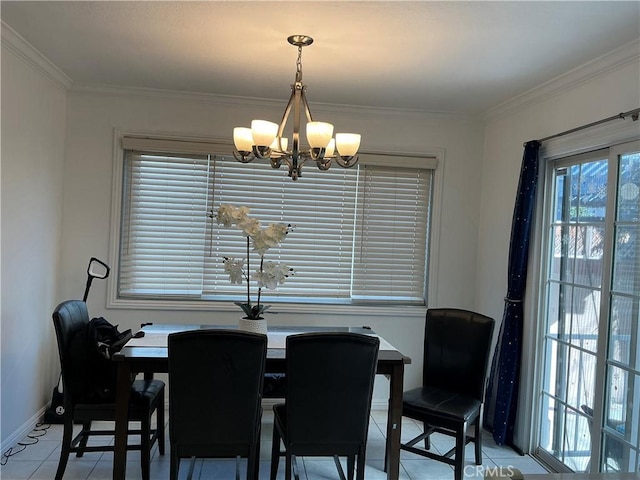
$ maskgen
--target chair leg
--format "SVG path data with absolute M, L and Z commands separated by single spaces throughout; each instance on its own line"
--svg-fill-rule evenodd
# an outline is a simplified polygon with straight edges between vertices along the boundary
M 258 428 L 255 445 L 254 460 L 254 480 L 259 480 L 259 468 L 260 462 L 261 440 L 261 433 L 262 419 L 262 415 L 260 415 L 260 419 L 258 423 Z
M 482 465 L 482 434 L 480 426 L 480 416 L 477 416 L 475 423 L 475 435 L 474 439 L 475 449 L 475 457 L 476 465 Z
M 66 467 L 70 453 L 71 448 L 71 444 L 73 433 L 73 422 L 71 418 L 65 418 L 64 423 L 63 437 L 62 441 L 60 458 L 55 478 L 55 480 L 62 480 Z
M 141 448 L 140 452 L 141 460 L 141 476 L 142 480 L 150 480 L 150 452 L 151 448 L 150 439 L 151 434 L 150 427 L 150 417 L 151 413 L 142 416 L 141 421 L 140 430 Z
M 170 447 L 170 480 L 178 480 L 178 475 L 179 463 L 180 461 L 177 455 L 177 448 L 173 443 Z
M 278 425 L 274 424 L 273 429 L 272 444 L 271 463 L 270 476 L 270 480 L 276 480 L 278 467 L 280 456 L 280 437 L 278 429 Z
M 354 478 L 355 462 L 355 455 L 349 455 L 347 458 L 347 472 L 348 480 L 353 480 Z
M 430 450 L 431 446 L 430 441 L 430 435 L 427 435 L 424 439 L 424 446 L 425 450 Z M 425 422 L 423 422 L 423 428 L 426 433 L 429 428 L 430 428 L 428 424 Z
M 88 433 L 90 432 L 91 428 L 91 421 L 85 421 L 82 425 L 82 436 L 79 443 L 78 448 L 76 455 L 77 458 L 83 457 L 84 453 L 89 437 Z
M 164 396 L 164 388 L 156 408 L 157 434 L 158 450 L 160 455 L 164 455 L 165 451 L 165 419 Z
M 190 457 L 190 462 L 189 469 L 187 475 L 187 480 L 192 480 L 194 471 L 195 469 L 196 457 L 194 456 L 192 457 Z
M 356 480 L 365 480 L 365 456 L 366 446 L 364 446 L 360 449 L 360 453 L 358 454 L 357 463 L 357 467 Z
M 465 460 L 464 453 L 466 438 L 466 424 L 459 427 L 456 432 L 455 438 L 456 446 L 455 444 L 454 471 L 454 480 L 462 480 L 463 476 L 464 466 Z
M 291 480 L 292 478 L 292 456 L 289 452 L 288 449 L 285 454 L 285 480 Z
M 340 459 L 338 455 L 334 455 L 333 457 L 340 480 L 347 480 L 345 476 Z M 353 480 L 352 474 L 353 470 L 353 466 L 355 461 L 354 456 L 349 455 L 347 458 L 347 464 L 348 476 L 349 474 L 348 480 L 352 480 Z M 295 460 L 294 463 L 295 466 Z M 297 480 L 297 475 L 296 478 Z
M 246 476 L 247 480 L 258 480 L 259 476 L 259 467 L 260 449 L 260 445 L 259 434 L 258 437 L 258 441 L 251 445 L 247 461 L 247 472 Z

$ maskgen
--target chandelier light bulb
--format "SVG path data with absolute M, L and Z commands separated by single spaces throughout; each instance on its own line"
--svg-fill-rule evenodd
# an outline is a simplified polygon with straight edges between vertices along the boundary
M 335 137 L 336 147 L 338 152 L 341 156 L 350 157 L 355 156 L 359 148 L 360 144 L 361 136 L 360 134 L 346 133 L 337 133 Z
M 287 151 L 288 143 L 288 139 L 289 138 L 285 137 L 280 138 L 280 142 L 278 142 L 278 137 L 276 137 L 272 143 L 270 147 L 272 151 L 280 153 L 281 152 L 285 152 Z
M 253 120 L 251 123 L 251 127 L 253 144 L 258 147 L 267 147 L 271 145 L 276 137 L 278 130 L 278 124 L 269 121 L 259 120 Z
M 237 150 L 241 152 L 249 152 L 252 150 L 253 140 L 252 132 L 250 128 L 244 127 L 235 127 L 233 131 L 234 144 Z
M 335 139 L 331 138 L 325 152 L 324 157 L 326 158 L 331 157 L 334 155 L 335 151 Z
M 308 122 L 306 125 L 307 140 L 311 148 L 326 148 L 330 141 L 333 135 L 333 125 L 325 122 Z

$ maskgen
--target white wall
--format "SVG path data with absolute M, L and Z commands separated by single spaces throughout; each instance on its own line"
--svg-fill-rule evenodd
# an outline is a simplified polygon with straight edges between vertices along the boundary
M 2 444 L 12 443 L 29 430 L 51 398 L 51 393 L 59 372 L 51 312 L 58 300 L 59 260 L 61 235 L 66 96 L 65 90 L 50 80 L 6 46 L 3 38 L 1 60 L 2 75 L 1 90 L 2 139 L 1 154 L 1 352 L 1 424 Z
M 597 66 L 592 63 L 542 87 L 530 95 L 543 95 L 530 105 L 525 104 L 526 98 L 516 99 L 511 106 L 501 106 L 505 114 L 499 114 L 486 125 L 482 189 L 481 211 L 479 220 L 478 255 L 477 308 L 498 320 L 502 319 L 507 280 L 507 259 L 513 210 L 523 153 L 523 143 L 529 140 L 539 139 L 640 107 L 640 44 L 635 42 L 600 61 L 612 63 L 598 74 L 590 74 Z M 536 260 L 535 255 L 530 255 L 530 273 L 525 301 L 524 364 L 521 384 L 533 379 L 533 363 L 527 361 L 533 347 L 532 331 L 536 324 L 532 308 L 536 299 L 537 287 L 531 277 L 531 269 Z M 528 400 L 531 395 L 522 395 L 519 409 L 522 413 L 517 444 L 526 449 L 528 444 L 528 427 L 531 410 Z M 635 130 L 636 138 L 640 137 L 640 122 L 636 122 Z M 520 108 L 508 109 L 520 103 L 525 105 Z M 541 232 L 533 232 L 533 238 L 539 236 Z M 583 134 L 587 136 L 594 131 L 588 130 Z M 611 123 L 610 129 L 621 124 Z

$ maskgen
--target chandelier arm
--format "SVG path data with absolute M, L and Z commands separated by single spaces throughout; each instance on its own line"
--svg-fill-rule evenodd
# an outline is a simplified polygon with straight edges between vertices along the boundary
M 329 170 L 331 166 L 332 162 L 332 158 L 325 158 L 327 159 L 317 160 L 316 159 L 316 163 L 319 170 L 324 171 Z
M 301 96 L 301 102 L 304 108 L 305 114 L 308 122 L 312 122 L 313 120 L 309 105 L 306 96 L 306 86 L 303 85 Z M 324 159 L 326 148 L 310 148 L 309 153 L 312 159 L 316 161 L 321 161 Z
M 270 159 L 271 149 L 270 147 L 259 147 L 255 145 L 253 145 L 253 147 L 252 152 L 255 157 L 263 160 L 266 159 Z
M 278 169 L 282 165 L 283 159 L 283 157 L 277 157 L 273 158 L 270 158 L 271 167 L 274 169 Z M 285 160 L 286 162 L 286 158 L 285 156 Z
M 291 162 L 292 164 L 290 168 L 298 169 L 298 162 L 300 151 L 300 107 L 302 92 L 304 87 L 302 83 L 296 82 L 294 90 L 294 98 L 293 107 L 294 111 L 293 140 L 293 144 L 291 154 Z
M 277 136 L 278 146 L 282 151 L 286 151 L 281 148 L 280 140 L 283 136 L 287 121 L 291 111 L 291 109 L 295 99 L 295 85 L 291 85 L 292 91 L 288 102 L 279 125 Z
M 273 158 L 271 162 L 272 164 L 272 168 L 277 168 L 284 163 L 287 165 L 288 172 L 288 176 L 292 178 L 292 180 L 297 180 L 300 175 L 301 177 L 301 172 L 302 164 L 293 163 L 288 156 L 278 158 L 278 166 L 276 167 Z
M 320 162 L 322 162 L 325 157 L 326 150 L 325 146 L 320 148 L 311 148 L 309 152 L 310 157 L 314 160 Z
M 254 156 L 252 152 L 247 152 L 243 151 L 241 152 L 235 149 L 233 151 L 233 155 L 236 160 L 241 163 L 249 163 L 253 161 L 256 157 Z
M 301 159 L 298 164 L 300 169 L 301 169 L 303 165 L 304 165 L 310 160 L 312 160 L 311 156 L 303 155 L 302 154 Z
M 304 107 L 305 112 L 308 123 L 313 121 L 311 113 L 306 96 L 306 86 L 302 83 L 302 88 L 301 101 Z
M 357 164 L 359 159 L 358 155 L 354 156 L 341 156 L 337 151 L 335 154 L 335 159 L 336 161 L 341 167 L 346 168 L 350 168 Z

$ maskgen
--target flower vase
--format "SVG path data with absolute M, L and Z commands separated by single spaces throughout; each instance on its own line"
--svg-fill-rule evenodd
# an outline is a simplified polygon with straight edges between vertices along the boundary
M 267 335 L 267 323 L 266 319 L 262 318 L 256 319 L 241 318 L 239 321 L 239 330 L 250 332 L 263 334 Z

